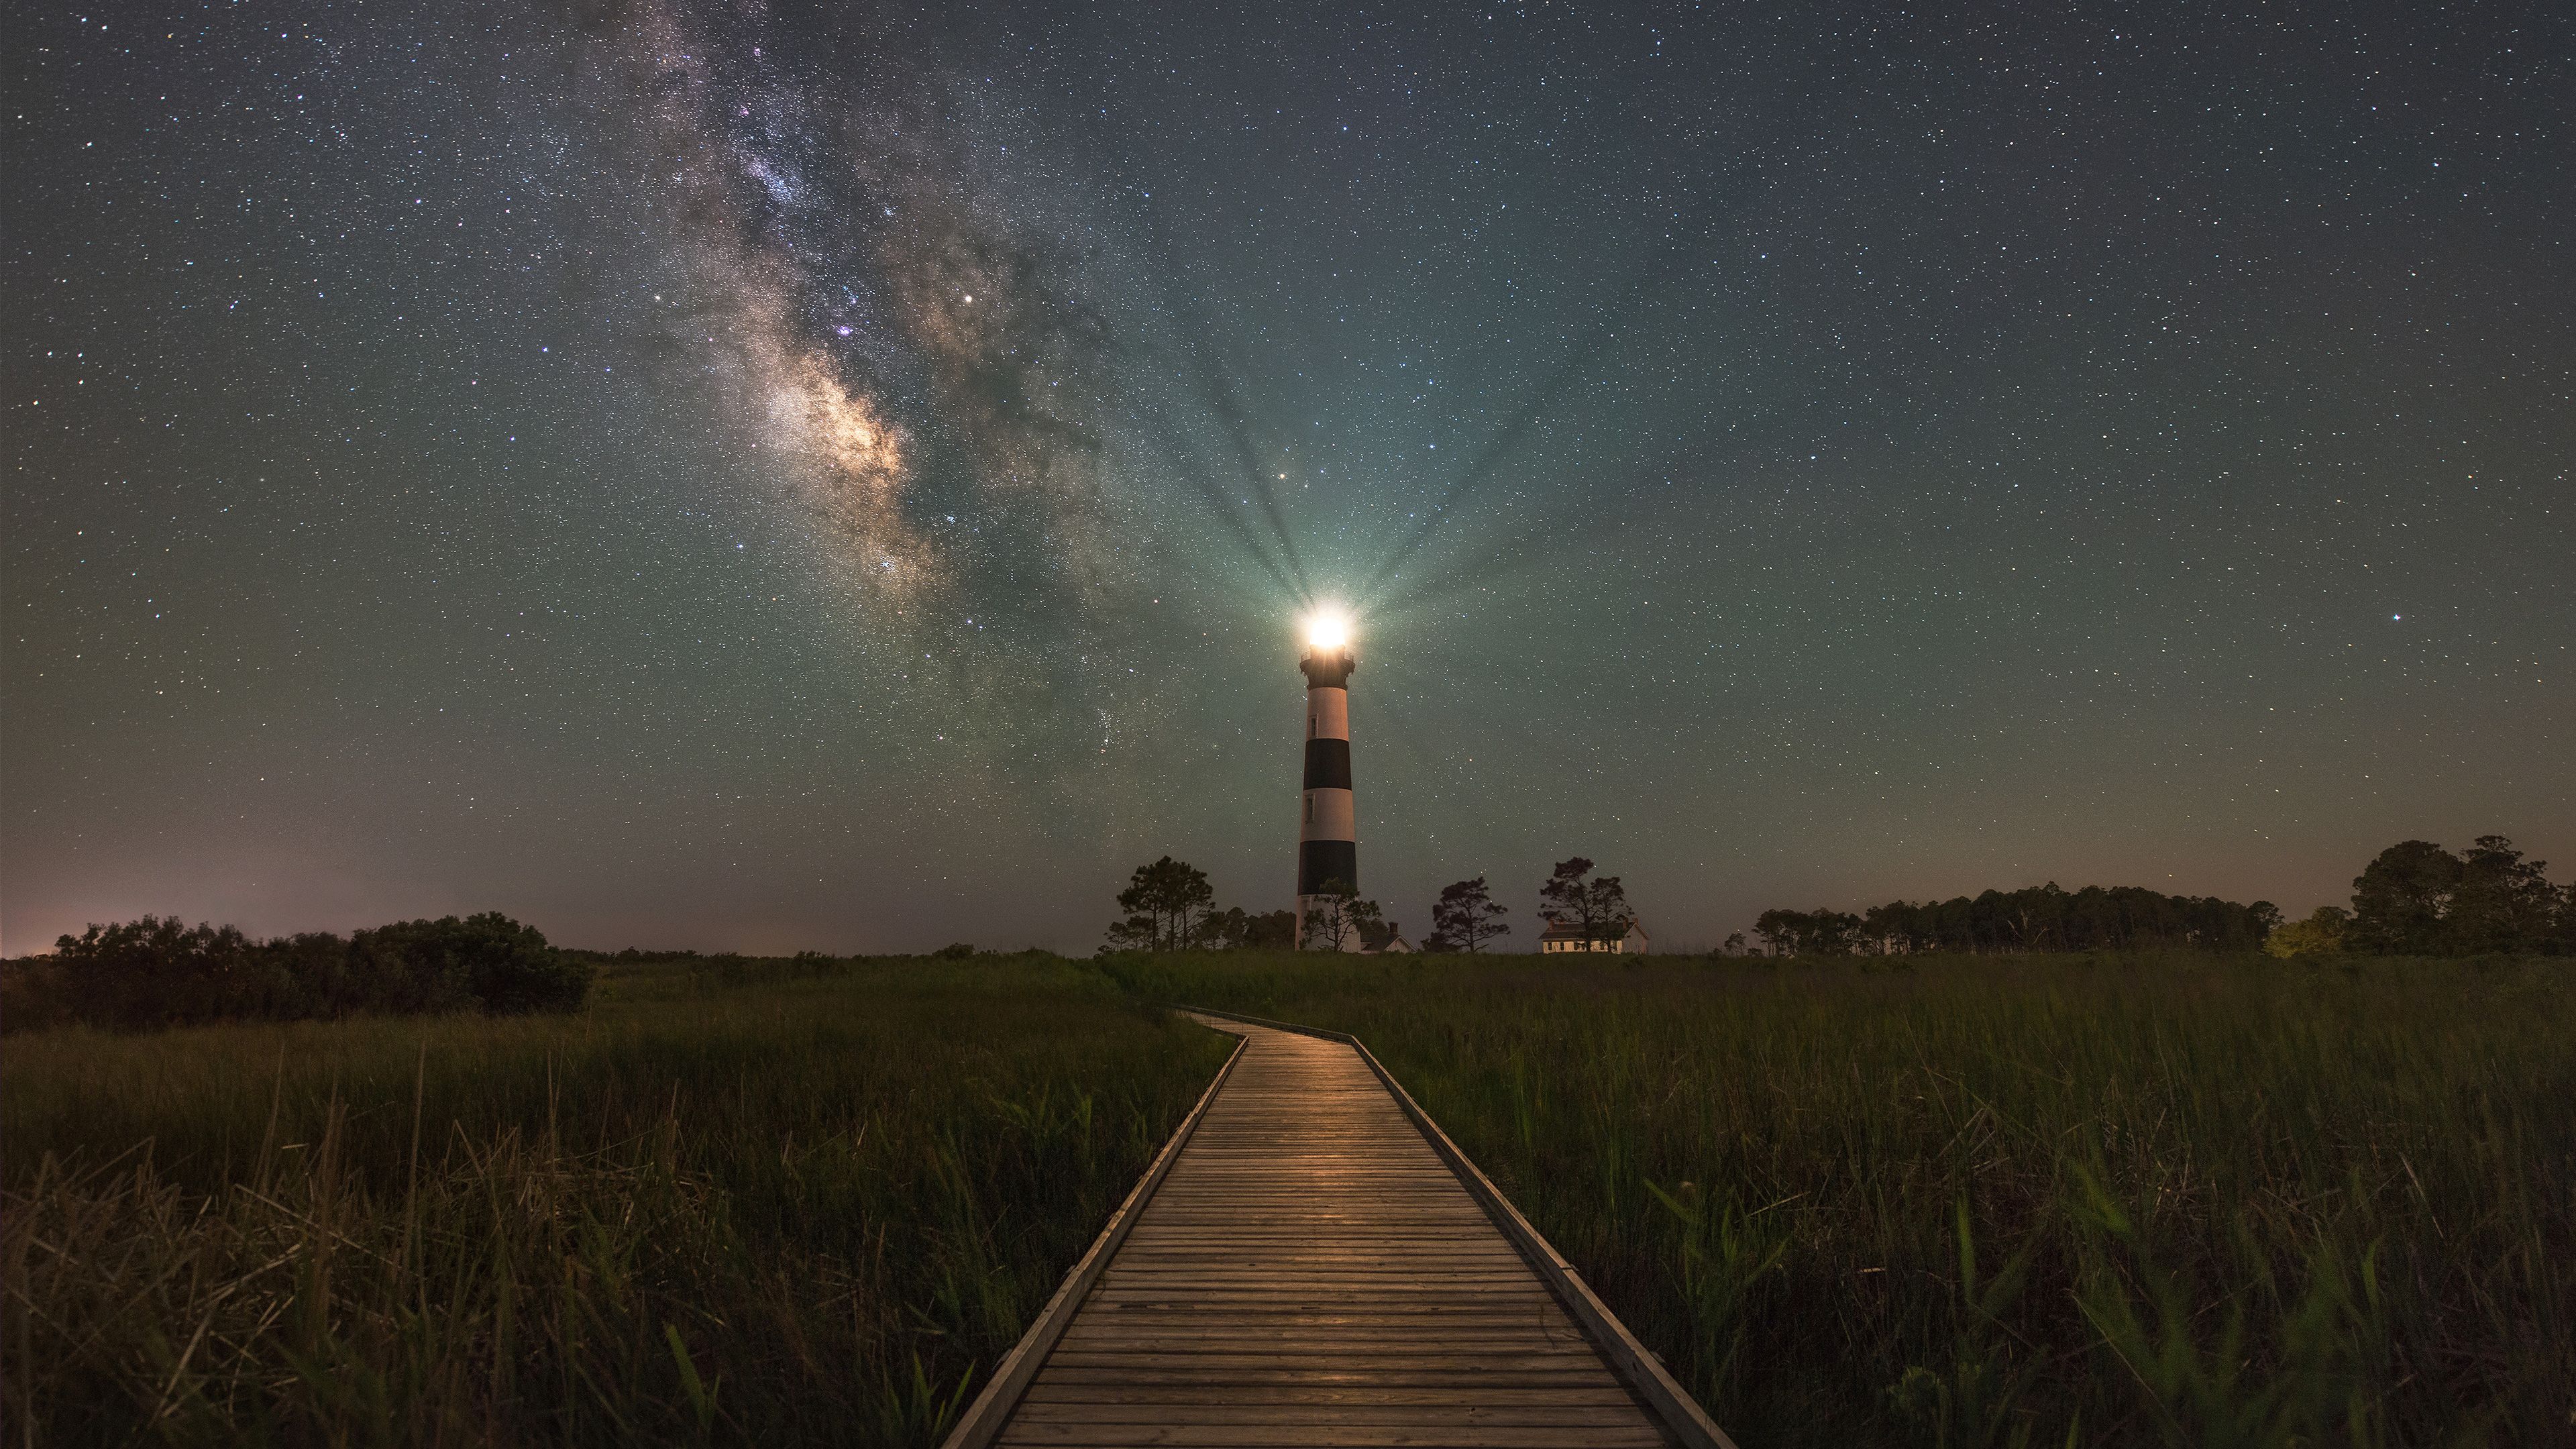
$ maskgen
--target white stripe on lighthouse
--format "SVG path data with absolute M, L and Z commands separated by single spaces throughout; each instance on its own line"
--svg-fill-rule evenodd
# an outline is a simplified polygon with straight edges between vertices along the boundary
M 1355 840 L 1355 812 L 1352 793 L 1349 789 L 1319 788 L 1305 791 L 1305 808 L 1300 840 Z
M 1346 687 L 1316 686 L 1308 691 L 1308 738 L 1349 739 L 1348 714 L 1348 692 Z

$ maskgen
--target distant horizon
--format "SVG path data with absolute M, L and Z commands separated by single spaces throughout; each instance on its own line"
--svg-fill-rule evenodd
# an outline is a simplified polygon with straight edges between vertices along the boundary
M 538 916 L 502 911 L 545 932 L 551 945 L 607 955 L 634 948 L 647 954 L 688 952 L 786 958 L 807 950 L 838 957 L 926 955 L 961 940 L 983 952 L 1006 954 L 1034 949 L 1075 960 L 1096 954 L 1100 944 L 1096 927 L 1092 941 L 1068 947 L 1040 942 L 1018 944 L 974 939 L 970 931 L 947 933 L 942 939 L 910 947 L 893 946 L 846 950 L 810 943 L 765 944 L 755 947 L 719 944 L 663 943 L 648 946 L 638 940 L 603 946 L 562 939 Z M 2054 877 L 2013 886 L 2001 885 L 1923 895 L 1905 893 L 1866 900 L 1830 901 L 1775 901 L 1764 907 L 1794 910 L 1830 909 L 1859 911 L 1898 900 L 1929 904 L 1963 897 L 1973 899 L 1989 889 L 2005 892 L 2056 886 L 2072 895 L 2088 888 L 2116 889 L 2136 886 L 2140 883 L 2088 881 L 2074 886 Z M 275 938 L 314 930 L 343 935 L 394 921 L 470 914 L 499 907 L 470 905 L 444 910 L 389 914 L 343 924 L 304 924 L 273 928 L 251 928 L 238 921 L 178 914 L 189 925 L 237 926 L 255 938 Z M 1713 934 L 1669 933 L 1657 927 L 1652 912 L 1638 912 L 1657 954 L 1697 955 L 1718 953 L 1728 935 L 1741 931 L 1751 943 L 1755 928 L 1750 916 L 1742 925 L 1723 928 Z M 2339 898 L 2297 907 L 2257 894 L 2162 889 L 2161 895 L 2225 899 L 2245 906 L 2269 901 L 2287 921 L 2302 918 L 2320 904 L 2346 908 L 2352 902 L 2349 889 Z M 1536 912 L 1507 900 L 1513 911 L 1505 920 L 1515 931 L 1479 947 L 1481 954 L 1537 954 L 1535 930 L 1520 930 L 1521 922 L 1537 922 Z M 1413 925 L 1390 909 L 1387 914 L 1404 929 L 1407 941 L 1418 949 L 1428 930 L 1430 913 L 1427 899 Z M 53 954 L 54 942 L 64 931 L 46 937 L 42 949 L 21 951 L 12 943 L 0 950 L 0 960 L 30 959 Z M 173 912 L 146 910 L 86 922 L 67 933 L 76 936 L 91 923 L 103 925 L 146 915 L 168 917 Z M 1105 893 L 1101 913 L 1105 920 L 1113 912 Z M 1217 906 L 1243 905 L 1220 896 Z M 2357 875 L 2366 858 L 2354 867 Z M 2433 842 L 2456 850 L 2448 842 Z

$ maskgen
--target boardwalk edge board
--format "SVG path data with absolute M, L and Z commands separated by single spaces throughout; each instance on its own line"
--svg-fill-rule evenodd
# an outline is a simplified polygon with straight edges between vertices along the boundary
M 1357 1037 L 1350 1034 L 1210 1008 L 1187 1006 L 1178 1010 L 1340 1042 L 1354 1048 L 1410 1120 L 1579 1325 L 1591 1336 L 1607 1362 L 1687 1449 L 1739 1449 L 1690 1393 L 1681 1387 L 1658 1358 L 1636 1338 L 1580 1276 L 1579 1272 L 1540 1234 L 1415 1101 Z M 953 1439 L 945 1449 L 964 1449 Z
M 1238 1039 L 1236 1046 L 1195 1105 L 1081 1259 L 1067 1272 L 1059 1287 L 944 1440 L 940 1449 L 988 1449 L 1125 1239 L 1245 1052 L 1249 1039 Z

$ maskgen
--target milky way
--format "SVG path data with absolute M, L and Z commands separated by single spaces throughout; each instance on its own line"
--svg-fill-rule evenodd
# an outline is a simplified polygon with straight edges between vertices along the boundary
M 2544 6 L 2439 17 L 2027 14 L 1979 25 L 1813 11 L 964 7 L 952 12 L 679 3 L 346 7 L 294 2 L 31 17 L 13 49 L 6 708 L 0 919 L 14 953 L 84 921 L 168 910 L 274 931 L 500 907 L 574 942 L 793 948 L 1092 943 L 1128 868 L 1167 851 L 1209 867 L 1229 904 L 1284 905 L 1297 811 L 1294 618 L 1318 602 L 1352 608 L 1362 883 L 1416 929 L 1441 883 L 1486 873 L 1525 920 L 1548 862 L 1579 851 L 1624 876 L 1664 941 L 1713 940 L 1763 908 L 2098 880 L 2314 906 L 2389 841 L 2504 832 L 2543 857 L 2576 853 L 2571 311 L 2567 25 Z

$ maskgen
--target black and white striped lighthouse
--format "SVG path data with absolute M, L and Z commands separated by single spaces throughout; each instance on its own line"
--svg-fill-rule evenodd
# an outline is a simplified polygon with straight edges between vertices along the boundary
M 1358 887 L 1347 687 L 1354 664 L 1346 626 L 1336 618 L 1321 616 L 1309 622 L 1307 646 L 1299 665 L 1307 681 L 1302 813 L 1298 859 L 1298 947 L 1332 949 L 1331 940 L 1310 938 L 1309 924 L 1324 885 L 1337 881 L 1353 891 Z M 1355 930 L 1346 934 L 1340 945 L 1345 950 L 1361 949 Z

